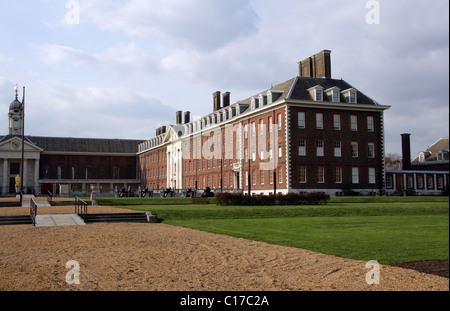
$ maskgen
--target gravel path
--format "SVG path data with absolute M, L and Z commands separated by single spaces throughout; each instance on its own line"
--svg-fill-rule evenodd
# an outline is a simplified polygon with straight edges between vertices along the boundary
M 449 279 L 412 270 L 389 266 L 380 266 L 380 284 L 367 284 L 366 275 L 371 269 L 366 267 L 366 262 L 335 257 L 295 248 L 274 245 L 163 224 L 99 223 L 82 226 L 56 227 L 34 227 L 30 225 L 0 226 L 0 290 L 113 290 L 144 290 L 177 291 L 203 290 L 216 291 L 270 291 L 353 290 L 412 291 L 422 290 L 449 291 Z M 71 268 L 66 268 L 66 262 L 76 259 L 80 268 L 80 284 L 68 284 L 65 277 Z M 40 208 L 39 213 L 73 213 L 73 207 Z M 0 216 L 26 213 L 23 208 L 0 208 Z M 92 213 L 118 212 L 118 208 L 92 207 Z

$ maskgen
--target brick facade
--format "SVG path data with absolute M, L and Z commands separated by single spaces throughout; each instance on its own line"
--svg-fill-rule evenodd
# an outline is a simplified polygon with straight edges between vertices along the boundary
M 318 191 L 340 196 L 345 188 L 365 194 L 380 194 L 384 188 L 384 151 L 383 112 L 390 107 L 380 105 L 343 80 L 331 79 L 330 51 L 323 51 L 299 63 L 300 75 L 244 100 L 229 104 L 230 92 L 224 93 L 223 107 L 220 102 L 220 92 L 213 92 L 213 112 L 195 121 L 186 120 L 182 125 L 179 119 L 181 112 L 177 112 L 177 125 L 170 125 L 166 134 L 157 131 L 157 136 L 140 145 L 138 153 L 141 158 L 162 148 L 171 148 L 173 157 L 174 144 L 180 147 L 182 160 L 167 159 L 170 171 L 166 179 L 167 187 L 203 189 L 207 187 L 218 190 L 259 194 Z M 140 159 L 140 164 L 145 166 L 141 171 L 148 171 L 149 166 Z M 178 163 L 182 165 L 181 172 L 171 168 Z M 141 178 L 142 185 L 148 185 L 148 178 Z M 299 122 L 299 112 L 302 116 Z

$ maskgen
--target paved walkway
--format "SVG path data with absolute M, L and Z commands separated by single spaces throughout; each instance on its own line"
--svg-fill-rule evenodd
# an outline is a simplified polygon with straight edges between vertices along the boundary
M 85 223 L 82 218 L 75 214 L 57 214 L 55 215 L 37 215 L 36 218 L 36 227 L 55 226 L 68 226 L 81 225 L 85 225 Z

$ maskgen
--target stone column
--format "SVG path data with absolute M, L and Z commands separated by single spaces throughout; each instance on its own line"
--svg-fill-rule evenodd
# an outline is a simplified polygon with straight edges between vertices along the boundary
M 39 181 L 38 183 L 39 177 L 39 167 L 40 161 L 39 159 L 35 159 L 34 174 L 34 184 L 35 194 L 37 194 L 40 192 L 39 185 Z
M 28 182 L 28 163 L 27 159 L 24 159 L 23 164 L 23 176 L 21 176 L 21 177 L 23 181 L 23 189 L 24 193 L 27 193 L 26 189 L 28 185 L 27 180 Z
M 6 159 L 3 159 L 3 179 L 2 190 L 2 194 L 6 194 L 7 192 L 8 185 L 9 181 L 8 174 L 8 159 L 4 158 Z

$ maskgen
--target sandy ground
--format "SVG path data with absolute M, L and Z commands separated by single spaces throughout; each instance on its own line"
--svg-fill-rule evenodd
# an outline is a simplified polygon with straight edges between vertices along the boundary
M 35 227 L 28 225 L 0 226 L 0 290 L 26 291 L 45 290 L 69 291 L 73 290 L 108 291 L 152 290 L 161 291 L 273 291 L 312 291 L 317 290 L 344 291 L 449 291 L 449 279 L 398 267 L 380 266 L 380 284 L 367 284 L 366 275 L 374 271 L 372 267 L 366 268 L 366 262 L 325 255 L 301 249 L 279 246 L 163 224 L 101 223 L 95 223 L 82 226 L 56 227 Z M 66 268 L 66 262 L 75 260 L 79 263 L 80 284 L 67 284 L 66 276 L 74 266 Z M 73 207 L 39 208 L 39 213 L 73 213 Z M 17 208 L 0 208 L 0 216 L 26 214 L 28 209 Z M 92 207 L 91 212 L 118 212 L 118 208 Z

